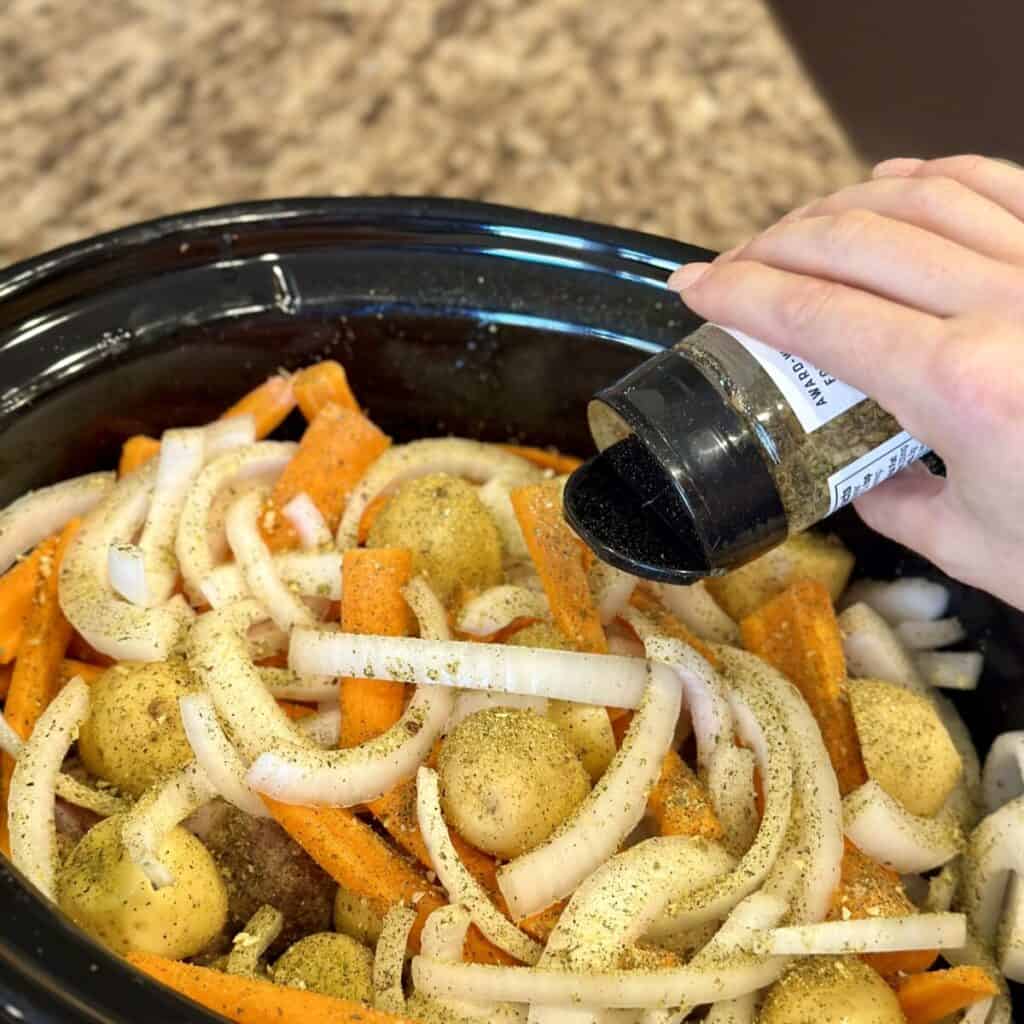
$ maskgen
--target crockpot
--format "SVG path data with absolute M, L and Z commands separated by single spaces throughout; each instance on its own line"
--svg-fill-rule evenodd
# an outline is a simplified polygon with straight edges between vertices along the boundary
M 329 357 L 340 360 L 373 419 L 398 440 L 449 433 L 590 452 L 584 410 L 590 395 L 661 347 L 677 341 L 701 322 L 664 285 L 677 265 L 711 255 L 698 247 L 626 230 L 491 205 L 436 199 L 305 199 L 254 203 L 204 210 L 148 222 L 71 245 L 0 272 L 0 505 L 33 488 L 100 467 L 113 467 L 125 437 L 208 420 L 266 375 Z M 58 914 L 0 857 L 0 1019 L 44 1024 L 212 1021 L 219 1019 L 134 971 Z M 979 690 L 957 700 L 982 755 L 996 733 L 1024 725 L 1024 617 L 985 594 L 953 583 L 954 609 L 970 630 L 968 645 L 986 651 L 986 670 Z M 858 572 L 882 578 L 909 571 L 941 578 L 936 569 L 867 530 L 849 510 L 829 524 L 857 554 Z M 284 425 L 297 435 L 298 418 Z

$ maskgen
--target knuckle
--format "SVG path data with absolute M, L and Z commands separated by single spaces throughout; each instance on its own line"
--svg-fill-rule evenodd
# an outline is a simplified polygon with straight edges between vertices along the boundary
M 841 212 L 831 217 L 826 228 L 826 237 L 829 245 L 844 249 L 856 244 L 864 235 L 872 231 L 879 220 L 879 215 L 863 207 L 855 207 Z
M 931 365 L 935 394 L 951 415 L 994 426 L 1000 424 L 1019 422 L 1024 415 L 1024 394 L 1018 385 L 1024 370 L 1024 337 L 1003 320 L 987 316 L 962 316 L 947 320 L 944 338 Z
M 960 180 L 973 178 L 986 167 L 990 159 L 979 154 L 969 153 L 946 158 L 940 161 L 935 161 L 924 166 L 939 169 L 947 175 Z
M 803 278 L 789 286 L 780 298 L 778 312 L 782 329 L 795 335 L 805 334 L 820 324 L 834 302 L 836 290 L 836 286 L 826 281 L 812 278 Z
M 924 178 L 916 178 L 902 179 L 908 205 L 917 212 L 925 214 L 941 213 L 962 198 L 964 194 L 964 187 L 953 178 L 943 175 Z

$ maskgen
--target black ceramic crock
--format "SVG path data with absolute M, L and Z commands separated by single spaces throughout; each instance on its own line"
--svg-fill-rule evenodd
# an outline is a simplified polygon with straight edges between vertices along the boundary
M 643 234 L 496 206 L 431 199 L 309 199 L 257 203 L 200 211 L 142 224 L 70 246 L 0 272 L 0 505 L 33 487 L 114 463 L 126 436 L 205 421 L 271 372 L 332 356 L 345 364 L 357 394 L 375 420 L 399 440 L 446 433 L 558 446 L 584 455 L 591 451 L 584 410 L 589 396 L 655 351 L 678 340 L 699 322 L 663 284 L 676 265 L 710 255 L 699 248 Z M 44 1024 L 212 1021 L 217 1019 L 130 969 L 60 918 L 0 858 L 0 1019 Z M 981 690 L 958 701 L 982 753 L 997 732 L 1024 726 L 1024 618 L 988 596 L 954 585 L 955 608 L 987 655 Z M 869 532 L 849 513 L 833 523 L 857 555 L 859 571 L 876 576 L 935 570 Z

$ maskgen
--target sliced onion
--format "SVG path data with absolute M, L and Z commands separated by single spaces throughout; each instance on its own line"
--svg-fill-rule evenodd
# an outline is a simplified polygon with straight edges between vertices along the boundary
M 547 715 L 549 708 L 549 702 L 546 698 L 534 697 L 483 690 L 460 692 L 455 700 L 452 711 L 445 728 L 446 733 L 451 732 L 461 721 L 480 710 L 505 707 L 533 711 L 541 715 Z
M 245 643 L 251 659 L 255 661 L 260 661 L 288 651 L 289 641 L 288 634 L 281 631 L 273 622 L 267 620 L 258 622 L 245 632 Z M 257 602 L 253 602 L 254 607 L 258 608 L 261 616 L 266 614 Z M 319 677 L 303 677 L 303 682 Z
M 486 590 L 468 601 L 461 609 L 456 626 L 460 632 L 475 636 L 490 636 L 506 628 L 520 618 L 546 619 L 551 616 L 545 595 L 521 586 L 503 584 Z
M 511 487 L 498 477 L 478 488 L 477 494 L 482 504 L 487 508 L 499 531 L 506 559 L 512 562 L 526 562 L 529 558 L 529 553 L 511 501 Z
M 991 997 L 975 1003 L 965 1009 L 959 1020 L 959 1024 L 995 1024 L 995 1020 L 988 1022 L 997 997 Z
M 948 608 L 949 592 L 944 586 L 921 577 L 905 577 L 894 581 L 859 580 L 852 584 L 843 596 L 843 606 L 848 607 L 859 602 L 870 607 L 889 623 L 895 625 L 908 620 L 932 620 L 940 618 Z
M 89 711 L 89 687 L 77 676 L 65 686 L 44 711 L 22 747 L 11 778 L 8 800 L 8 821 L 12 862 L 49 900 L 55 900 L 55 873 L 57 849 L 54 805 L 56 783 L 64 759 Z
M 602 624 L 606 625 L 615 620 L 627 605 L 639 582 L 638 578 L 600 561 L 595 561 L 589 575 L 589 584 Z
M 635 709 L 644 691 L 645 666 L 636 659 L 565 651 L 481 643 L 429 641 L 417 638 L 362 635 L 299 627 L 293 632 L 289 654 L 290 667 L 301 675 L 327 675 L 427 683 L 435 686 L 493 690 Z
M 341 553 L 326 551 L 322 552 L 286 552 L 273 556 L 274 571 L 290 589 L 301 595 L 328 598 L 333 601 L 340 600 L 342 592 Z M 211 607 L 218 608 L 252 596 L 238 565 L 234 563 L 227 563 L 212 570 L 199 584 L 198 590 Z
M 209 462 L 227 452 L 252 445 L 256 440 L 255 418 L 250 414 L 241 414 L 209 423 L 204 429 L 205 451 L 205 460 Z
M 857 603 L 843 611 L 838 619 L 843 636 L 843 648 L 850 676 L 877 679 L 903 686 L 922 694 L 927 694 L 927 687 L 921 678 L 911 657 L 889 624 L 876 612 L 865 604 Z
M 1024 980 L 1024 886 L 1019 875 L 1015 874 L 1010 878 L 1003 916 L 997 935 L 997 957 L 1000 969 L 1005 977 L 1018 982 Z
M 545 842 L 498 869 L 498 884 L 514 918 L 523 918 L 543 909 L 572 892 L 587 875 L 614 853 L 643 817 L 647 796 L 657 777 L 662 760 L 670 748 L 682 701 L 681 672 L 653 662 L 649 667 L 649 683 L 621 747 L 610 767 L 587 797 Z
M 544 475 L 528 462 L 496 446 L 459 438 L 435 438 L 419 440 L 389 449 L 376 460 L 353 491 L 339 525 L 336 542 L 343 549 L 357 545 L 359 524 L 366 507 L 378 496 L 389 493 L 403 483 L 429 474 L 442 473 L 466 478 L 482 484 L 496 479 L 509 486 L 533 482 Z
M 807 925 L 781 927 L 751 934 L 749 949 L 761 955 L 841 955 L 855 953 L 869 954 L 934 949 L 961 948 L 966 940 L 967 921 L 964 914 L 942 913 L 938 914 L 914 914 L 903 917 L 879 917 L 821 922 Z
M 983 819 L 970 836 L 964 856 L 964 877 L 961 895 L 961 901 L 972 929 L 985 944 L 994 942 L 1003 907 L 1011 872 L 1021 874 L 1024 870 L 1024 844 L 1020 841 L 1024 833 L 1024 797 L 1019 797 Z
M 710 1007 L 703 1024 L 755 1024 L 757 1016 L 757 999 L 756 994 L 752 993 L 737 999 L 717 1002 Z
M 962 880 L 962 866 L 958 857 L 944 865 L 940 871 L 925 882 L 926 892 L 922 908 L 926 911 L 932 913 L 941 913 L 948 912 L 952 906 Z M 922 876 L 907 876 L 920 879 Z
M 963 691 L 971 691 L 977 688 L 983 669 L 983 655 L 978 651 L 960 652 L 921 652 L 914 659 L 916 668 L 927 684 L 935 688 Z
M 893 870 L 903 874 L 927 871 L 941 866 L 958 854 L 963 846 L 963 835 L 954 817 L 948 813 L 929 818 L 913 815 L 888 794 L 872 779 L 845 797 L 843 804 L 844 831 L 851 841 L 866 854 Z
M 74 478 L 24 494 L 0 512 L 0 573 L 6 572 L 16 560 L 44 539 L 60 530 L 73 518 L 87 515 L 109 494 L 115 483 L 115 473 L 101 472 Z
M 302 702 L 315 701 L 337 701 L 339 694 L 338 680 L 328 677 L 300 677 L 287 668 L 261 666 L 256 669 L 263 683 L 275 698 Z
M 420 637 L 427 640 L 446 642 L 450 640 L 450 633 L 446 609 L 424 576 L 417 576 L 410 580 L 402 589 L 402 594 L 417 620 Z
M 173 600 L 159 607 L 143 608 L 119 599 L 111 587 L 108 572 L 108 551 L 113 543 L 130 541 L 144 520 L 156 474 L 156 464 L 150 464 L 122 479 L 85 519 L 66 552 L 60 572 L 59 597 L 62 610 L 71 624 L 93 648 L 116 660 L 151 662 L 165 660 L 179 645 L 192 614 L 184 600 Z
M 952 617 L 935 620 L 907 620 L 900 623 L 895 627 L 895 633 L 905 648 L 914 651 L 928 651 L 953 645 L 964 640 L 967 632 L 958 618 Z
M 698 636 L 709 641 L 736 645 L 739 641 L 739 629 L 735 621 L 724 611 L 707 590 L 702 580 L 690 585 L 657 584 L 657 589 L 665 605 L 678 619 Z
M 19 755 L 24 743 L 22 739 L 2 714 L 0 714 L 0 751 L 16 759 Z
M 417 815 L 421 833 L 436 873 L 450 900 L 466 909 L 477 927 L 490 942 L 514 958 L 526 963 L 536 963 L 541 954 L 541 947 L 511 922 L 493 903 L 487 893 L 462 862 L 452 842 L 442 814 L 437 773 L 422 765 L 417 773 Z
M 315 714 L 307 716 L 298 722 L 298 728 L 301 733 L 319 746 L 326 748 L 334 748 L 338 746 L 340 739 L 341 714 L 338 705 L 322 709 Z
M 146 576 L 145 557 L 143 551 L 138 545 L 130 543 L 116 543 L 111 545 L 108 554 L 108 575 L 111 587 L 121 597 L 135 605 L 145 607 L 149 605 L 149 590 Z
M 708 789 L 715 792 L 714 807 L 724 833 L 723 842 L 731 854 L 739 857 L 751 847 L 758 830 L 760 819 L 757 807 L 754 773 L 757 765 L 755 754 L 748 749 L 737 747 L 724 747 L 719 756 L 714 759 L 713 768 L 708 777 Z
M 385 1013 L 404 1015 L 406 1011 L 406 1003 L 402 981 L 406 954 L 410 935 L 417 918 L 416 910 L 399 904 L 390 907 L 384 915 L 381 933 L 375 948 L 372 979 L 374 992 L 374 1008 Z
M 267 482 L 277 477 L 298 449 L 294 443 L 263 441 L 238 451 L 229 451 L 206 465 L 188 492 L 180 517 L 176 545 L 176 554 L 187 591 L 198 595 L 201 583 L 214 568 L 214 556 L 208 536 L 211 524 L 211 513 L 216 497 L 225 489 L 256 480 Z
M 256 975 L 260 959 L 279 936 L 283 928 L 284 918 L 280 911 L 266 904 L 259 908 L 246 924 L 244 930 L 234 936 L 232 950 L 228 956 L 224 969 L 226 974 L 252 977 Z
M 205 434 L 202 428 L 167 430 L 162 436 L 154 486 L 145 524 L 138 542 L 143 559 L 145 580 L 143 605 L 152 606 L 163 604 L 173 595 L 178 574 L 175 545 L 179 521 L 187 494 L 203 467 L 205 458 Z
M 962 767 L 961 776 L 946 802 L 942 813 L 952 814 L 964 830 L 972 829 L 982 815 L 982 795 L 981 768 L 974 742 L 966 725 L 953 703 L 941 694 L 933 692 L 929 696 L 960 758 Z
M 643 643 L 638 640 L 632 630 L 623 625 L 618 619 L 606 627 L 606 634 L 609 654 L 617 655 L 625 657 L 646 658 L 646 652 Z
M 985 760 L 983 779 L 983 795 L 986 809 L 991 812 L 1024 794 L 1024 731 L 1014 731 L 1001 734 L 996 737 Z
M 438 908 L 429 915 L 423 929 L 421 940 L 421 952 L 435 962 L 458 963 L 462 960 L 464 944 L 471 923 L 471 917 L 467 909 L 455 903 Z M 444 998 L 436 1001 L 460 1021 L 485 1016 L 490 1020 L 495 1004 L 479 1004 L 452 998 Z
M 229 509 L 226 521 L 228 541 L 249 591 L 265 608 L 276 625 L 286 633 L 298 625 L 312 625 L 316 620 L 310 611 L 296 594 L 291 591 L 278 574 L 270 552 L 260 533 L 258 520 L 266 494 L 260 490 L 252 490 L 235 501 Z
M 207 693 L 185 695 L 179 699 L 181 718 L 185 733 L 199 766 L 219 796 L 239 809 L 255 817 L 270 817 L 266 807 L 245 781 L 246 767 L 225 734 L 217 718 L 212 699 Z
M 306 492 L 300 492 L 283 507 L 282 513 L 294 529 L 303 548 L 307 550 L 311 550 L 333 543 L 333 537 L 321 512 Z
M 56 795 L 66 802 L 90 811 L 102 817 L 108 817 L 128 809 L 130 803 L 110 792 L 96 788 L 64 772 L 58 775 L 55 786 Z

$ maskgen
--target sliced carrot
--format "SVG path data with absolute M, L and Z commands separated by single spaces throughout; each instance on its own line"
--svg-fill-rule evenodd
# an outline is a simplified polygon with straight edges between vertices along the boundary
M 543 585 L 556 626 L 576 650 L 599 653 L 607 653 L 607 640 L 589 589 L 583 555 L 583 546 L 570 529 L 563 516 L 558 482 L 551 482 L 526 486 L 512 490 L 511 500 L 529 552 Z
M 975 966 L 962 966 L 948 969 L 917 974 L 901 980 L 896 989 L 896 995 L 908 1024 L 934 1024 L 973 1004 L 996 995 L 999 990 L 993 978 L 983 968 Z
M 5 698 L 8 692 L 11 678 L 13 673 L 13 666 L 9 665 L 0 665 L 0 699 Z
M 66 657 L 61 664 L 59 684 L 61 688 L 74 677 L 81 677 L 86 684 L 91 684 L 106 672 L 106 667 Z
M 573 456 L 563 454 L 557 450 L 526 446 L 520 446 L 509 444 L 504 444 L 500 447 L 542 468 L 550 469 L 561 475 L 571 473 L 582 464 L 582 460 Z
M 660 775 L 648 798 L 647 810 L 662 836 L 690 836 L 716 840 L 722 837 L 723 829 L 715 813 L 706 790 L 689 767 L 674 750 L 670 750 L 664 758 Z
M 292 379 L 296 400 L 307 421 L 311 422 L 326 405 L 333 404 L 358 412 L 360 407 L 348 383 L 347 375 L 342 365 L 332 360 L 325 360 L 297 372 Z
M 226 419 L 236 416 L 250 414 L 254 419 L 257 439 L 265 438 L 281 424 L 295 407 L 296 401 L 291 377 L 280 374 L 269 378 L 244 396 L 221 415 L 220 419 Z
M 630 598 L 630 605 L 652 620 L 659 631 L 682 641 L 695 649 L 715 667 L 718 663 L 718 659 L 711 647 L 689 629 L 665 607 L 659 599 L 645 587 L 637 587 Z
M 612 727 L 613 733 L 617 747 L 621 747 L 622 743 L 632 721 L 633 713 L 628 711 L 624 714 L 616 717 L 612 719 Z
M 290 720 L 298 720 L 307 717 L 316 713 L 315 709 L 307 705 L 278 699 L 277 704 Z
M 285 1022 L 301 1022 L 305 1024 L 413 1024 L 409 1019 L 373 1009 L 362 1003 L 332 997 L 301 989 L 287 987 L 253 977 L 231 974 L 146 953 L 129 953 L 126 958 L 131 965 L 172 989 L 212 1011 L 240 1024 L 281 1024 Z
M 543 943 L 547 941 L 558 922 L 562 913 L 567 905 L 568 900 L 562 900 L 537 913 L 516 922 L 518 927 L 537 940 Z
M 68 644 L 67 657 L 101 667 L 109 667 L 116 663 L 115 660 L 93 648 L 76 630 Z
M 828 590 L 820 582 L 801 579 L 741 621 L 741 634 L 745 647 L 771 664 L 790 679 L 806 700 L 819 726 L 839 782 L 841 792 L 844 796 L 868 780 L 848 698 L 846 668 L 840 631 Z
M 329 404 L 322 409 L 306 429 L 297 452 L 279 477 L 271 496 L 271 512 L 263 524 L 263 535 L 273 550 L 296 546 L 298 539 L 293 527 L 281 512 L 291 499 L 303 492 L 313 501 L 332 531 L 336 528 L 351 493 L 368 468 L 390 444 L 390 439 L 360 412 Z
M 411 576 L 412 557 L 408 549 L 351 549 L 345 552 L 342 565 L 343 583 L 341 622 L 343 631 L 403 637 L 411 631 L 412 617 L 401 591 Z M 341 732 L 340 747 L 355 746 L 385 731 L 401 717 L 405 696 L 405 684 L 390 681 L 344 678 L 340 685 Z
M 358 543 L 362 545 L 366 544 L 374 523 L 391 497 L 387 494 L 381 494 L 372 500 L 367 506 L 360 520 L 358 531 Z
M 37 546 L 31 554 L 19 562 L 0 578 L 0 664 L 10 664 L 18 654 L 32 602 L 38 571 L 39 561 L 45 549 L 45 543 Z
M 118 477 L 124 477 L 144 465 L 160 452 L 160 442 L 152 437 L 140 434 L 131 437 L 123 443 L 118 468 Z

